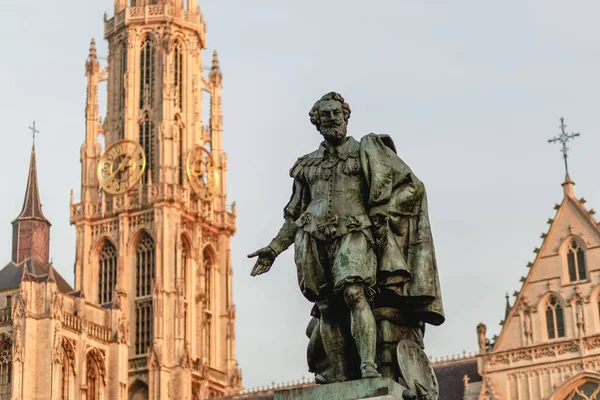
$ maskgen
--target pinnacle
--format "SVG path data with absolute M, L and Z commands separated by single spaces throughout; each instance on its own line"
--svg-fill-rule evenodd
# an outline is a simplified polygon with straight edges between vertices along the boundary
M 575 183 L 572 181 L 570 176 L 567 171 L 565 176 L 565 180 L 562 184 L 564 191 L 564 193 L 565 197 L 570 196 L 574 196 L 574 187 Z
M 215 70 L 219 69 L 219 65 L 218 52 L 215 50 L 214 49 L 213 56 L 212 65 L 212 69 Z
M 90 44 L 90 48 L 89 52 L 90 59 L 96 59 L 96 43 L 94 38 L 92 38 Z

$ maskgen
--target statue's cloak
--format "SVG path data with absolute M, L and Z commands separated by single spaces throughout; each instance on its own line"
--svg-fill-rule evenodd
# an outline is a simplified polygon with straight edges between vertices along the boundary
M 368 190 L 366 200 L 371 218 L 376 216 L 387 219 L 386 236 L 379 253 L 377 282 L 380 289 L 375 301 L 375 307 L 397 309 L 407 318 L 435 325 L 444 323 L 444 315 L 437 267 L 428 213 L 426 192 L 423 184 L 397 154 L 395 146 L 390 136 L 386 135 L 368 134 L 360 140 L 360 158 Z

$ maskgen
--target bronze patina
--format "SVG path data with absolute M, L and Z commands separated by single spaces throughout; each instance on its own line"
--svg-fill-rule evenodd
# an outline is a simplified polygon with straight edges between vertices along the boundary
M 323 96 L 310 111 L 310 120 L 325 139 L 317 150 L 298 159 L 289 172 L 293 180 L 292 196 L 284 211 L 284 222 L 279 232 L 269 245 L 249 255 L 258 258 L 251 274 L 256 276 L 269 271 L 277 256 L 294 243 L 299 286 L 304 296 L 314 304 L 307 332 L 310 339 L 308 349 L 308 364 L 318 383 L 330 383 L 364 378 L 389 377 L 409 388 L 421 399 L 436 399 L 438 392 L 437 383 L 429 361 L 422 351 L 425 324 L 440 325 L 444 319 L 436 261 L 430 226 L 424 185 L 398 156 L 392 138 L 386 135 L 369 134 L 357 140 L 346 134 L 351 111 L 341 94 L 332 92 Z

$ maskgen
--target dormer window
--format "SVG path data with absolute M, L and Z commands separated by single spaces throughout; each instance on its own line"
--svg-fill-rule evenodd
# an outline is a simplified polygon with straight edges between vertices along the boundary
M 587 279 L 587 274 L 585 258 L 585 252 L 581 245 L 575 240 L 571 240 L 568 249 L 567 258 L 569 281 L 574 282 L 585 280 Z

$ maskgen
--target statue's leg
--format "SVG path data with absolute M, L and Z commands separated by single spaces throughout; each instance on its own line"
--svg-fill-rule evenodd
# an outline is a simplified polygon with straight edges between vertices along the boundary
M 348 366 L 345 357 L 345 345 L 339 318 L 340 313 L 334 303 L 329 299 L 323 299 L 316 302 L 320 312 L 320 331 L 322 343 L 333 373 L 332 381 L 345 381 L 349 379 L 348 370 Z
M 381 376 L 377 371 L 377 367 L 375 362 L 376 346 L 376 323 L 373 312 L 367 300 L 364 286 L 357 284 L 350 284 L 344 288 L 343 293 L 344 299 L 350 310 L 351 320 L 351 334 L 355 341 L 356 345 L 361 361 L 361 373 L 363 378 L 377 377 Z

